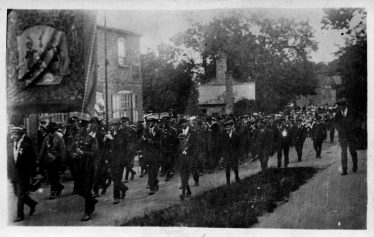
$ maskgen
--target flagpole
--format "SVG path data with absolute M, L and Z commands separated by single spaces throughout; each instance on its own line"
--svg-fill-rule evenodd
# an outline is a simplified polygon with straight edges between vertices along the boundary
M 104 10 L 104 56 L 105 62 L 104 66 L 105 70 L 105 99 L 106 123 L 106 131 L 108 131 L 109 124 L 108 119 L 109 114 L 108 101 L 108 88 L 107 71 L 107 33 L 106 16 L 106 10 Z

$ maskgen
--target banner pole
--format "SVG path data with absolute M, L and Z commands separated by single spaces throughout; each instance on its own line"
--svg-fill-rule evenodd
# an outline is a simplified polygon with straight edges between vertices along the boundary
M 108 119 L 109 114 L 108 101 L 108 89 L 107 72 L 107 32 L 106 15 L 106 10 L 104 10 L 105 14 L 104 12 L 104 50 L 105 66 L 104 64 L 105 72 L 105 99 L 106 117 L 106 131 L 108 131 L 109 124 Z

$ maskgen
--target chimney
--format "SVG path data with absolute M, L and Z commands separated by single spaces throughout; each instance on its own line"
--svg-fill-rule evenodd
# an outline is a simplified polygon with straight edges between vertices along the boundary
M 227 68 L 227 57 L 226 55 L 222 53 L 223 54 L 218 55 L 216 59 L 216 83 L 219 84 L 225 84 L 225 79 Z
M 234 105 L 234 101 L 233 84 L 233 80 L 232 73 L 230 72 L 226 72 L 225 75 L 225 84 L 226 88 L 225 99 L 225 114 L 231 114 L 233 113 Z

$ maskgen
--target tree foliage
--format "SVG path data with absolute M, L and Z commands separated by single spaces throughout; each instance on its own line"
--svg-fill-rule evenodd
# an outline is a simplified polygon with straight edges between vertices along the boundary
M 150 51 L 143 55 L 142 56 L 143 89 L 144 103 L 144 107 L 147 112 L 164 112 L 171 109 L 177 113 L 184 113 L 188 103 L 187 104 L 193 85 L 191 72 L 192 64 L 190 63 L 181 63 L 177 65 L 173 63 L 176 52 L 175 48 L 169 45 L 162 44 L 158 48 L 159 55 L 157 57 L 154 52 Z
M 234 77 L 238 81 L 256 81 L 256 108 L 263 111 L 277 111 L 299 95 L 313 94 L 316 84 L 314 73 L 315 65 L 309 59 L 309 53 L 317 48 L 312 29 L 307 21 L 298 21 L 292 18 L 275 18 L 268 16 L 266 12 L 253 13 L 249 14 L 238 11 L 232 14 L 215 18 L 207 23 L 195 23 L 185 31 L 174 36 L 171 40 L 174 45 L 160 45 L 159 50 L 159 57 L 150 52 L 143 56 L 144 100 L 145 110 L 162 111 L 173 108 L 180 112 L 196 113 L 197 109 L 197 101 L 198 95 L 196 89 L 197 83 L 205 83 L 215 77 L 216 58 L 223 54 L 227 55 L 227 70 L 232 72 Z
M 222 54 L 227 55 L 227 70 L 232 72 L 235 79 L 239 81 L 255 80 L 257 89 L 256 96 L 260 101 L 260 110 L 275 111 L 297 96 L 313 93 L 316 85 L 313 73 L 314 64 L 309 61 L 309 53 L 317 48 L 313 38 L 313 32 L 308 23 L 290 18 L 271 18 L 263 12 L 250 15 L 238 14 L 228 17 L 216 18 L 208 23 L 197 23 L 182 33 L 176 35 L 172 40 L 176 45 L 191 48 L 201 54 L 202 61 L 201 65 L 204 69 L 204 75 L 200 78 L 203 83 L 215 77 L 215 60 Z
M 339 9 L 329 9 L 325 10 L 325 15 L 322 21 L 325 29 L 331 29 L 329 28 L 340 30 L 345 37 L 345 45 L 336 52 L 338 59 L 334 63 L 336 67 L 336 70 L 342 74 L 343 82 L 342 94 L 352 103 L 352 105 L 362 112 L 366 114 L 367 100 L 367 52 L 366 13 L 365 9 L 345 8 Z

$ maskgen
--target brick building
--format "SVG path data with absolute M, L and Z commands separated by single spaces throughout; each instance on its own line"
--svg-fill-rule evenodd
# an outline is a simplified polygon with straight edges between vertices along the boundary
M 140 35 L 136 33 L 120 29 L 110 28 L 107 27 L 107 68 L 108 90 L 108 108 L 110 118 L 118 118 L 124 116 L 128 117 L 133 121 L 142 120 L 143 116 L 142 81 L 140 62 Z M 97 26 L 97 89 L 98 93 L 97 98 L 97 103 L 103 103 L 105 99 L 105 53 L 104 48 L 105 28 L 102 26 Z
M 108 114 L 109 118 L 119 118 L 124 116 L 135 122 L 143 119 L 143 109 L 142 82 L 140 62 L 140 35 L 134 32 L 113 28 L 107 27 L 107 70 L 108 92 Z M 97 60 L 97 87 L 96 98 L 95 115 L 102 119 L 104 118 L 105 106 L 105 27 L 98 25 L 96 32 L 97 48 L 96 52 Z M 80 116 L 80 112 L 72 112 L 70 113 L 40 114 L 39 119 L 57 122 L 66 124 L 69 116 Z

